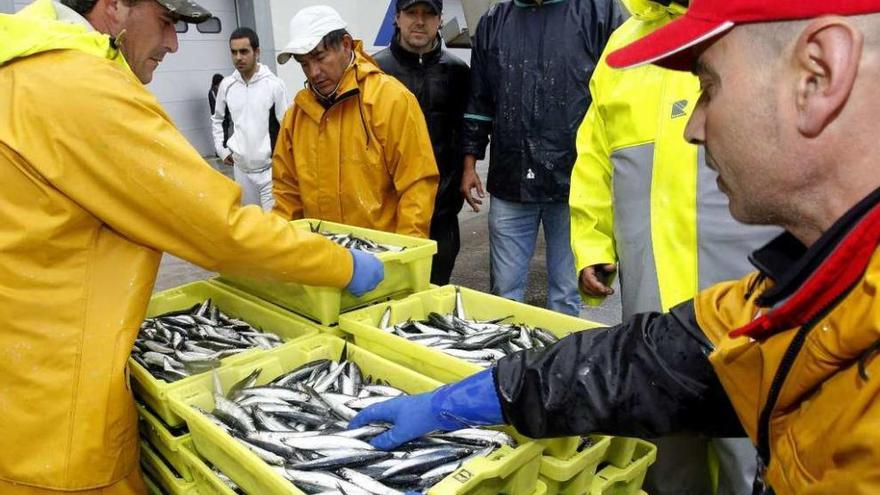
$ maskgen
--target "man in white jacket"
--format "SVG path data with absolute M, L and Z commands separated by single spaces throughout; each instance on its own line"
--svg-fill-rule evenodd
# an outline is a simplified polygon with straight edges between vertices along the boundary
M 244 27 L 235 30 L 230 37 L 230 50 L 236 71 L 222 81 L 219 88 L 212 123 L 214 143 L 217 154 L 227 165 L 234 166 L 234 176 L 242 191 L 242 205 L 258 204 L 267 212 L 275 205 L 272 190 L 272 153 L 280 122 L 291 102 L 283 81 L 258 61 L 260 53 L 258 36 L 252 29 Z M 232 134 L 224 147 L 223 120 L 228 107 L 233 124 Z

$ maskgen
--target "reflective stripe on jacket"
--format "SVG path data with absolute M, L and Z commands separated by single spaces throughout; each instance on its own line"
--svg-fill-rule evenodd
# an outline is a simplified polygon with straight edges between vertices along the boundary
M 308 87 L 295 96 L 294 105 L 283 120 L 273 160 L 273 177 L 276 202 L 274 211 L 287 219 L 314 218 L 428 238 L 439 175 L 424 117 L 414 96 L 396 79 L 381 72 L 357 40 L 354 61 L 344 74 L 334 103 L 326 110 Z
M 746 255 L 779 233 L 779 229 L 741 225 L 730 216 L 727 199 L 717 186 L 715 173 L 705 165 L 703 149 L 687 143 L 683 137 L 688 118 L 699 96 L 699 83 L 695 76 L 650 65 L 624 70 L 610 69 L 602 57 L 589 84 L 594 101 L 579 129 L 577 139 L 578 157 L 571 178 L 572 245 L 578 273 L 587 266 L 619 262 L 623 318 L 645 311 L 664 311 L 719 282 L 740 277 L 751 271 Z M 624 1 L 634 14 L 610 37 L 606 54 L 646 35 L 685 11 L 673 2 L 668 8 L 647 0 Z M 601 302 L 601 298 L 587 298 L 588 302 Z
M 106 35 L 88 31 L 86 26 L 58 22 L 52 1 L 39 0 L 17 14 L 0 16 L 0 305 L 0 494 L 44 493 L 35 487 L 69 491 L 128 485 L 120 482 L 137 468 L 138 447 L 136 414 L 127 375 L 127 361 L 150 297 L 163 250 L 213 271 L 243 272 L 312 284 L 344 287 L 351 278 L 351 254 L 318 235 L 301 233 L 273 214 L 265 214 L 256 206 L 240 207 L 239 186 L 209 167 L 173 124 L 156 99 L 133 74 Z M 127 493 L 125 487 L 106 493 Z

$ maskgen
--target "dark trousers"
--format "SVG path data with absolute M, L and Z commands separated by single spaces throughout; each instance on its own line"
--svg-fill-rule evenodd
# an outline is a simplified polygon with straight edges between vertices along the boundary
M 460 233 L 457 215 L 445 215 L 440 217 L 436 216 L 432 219 L 430 230 L 430 238 L 437 242 L 438 252 L 434 255 L 432 263 L 431 280 L 432 284 L 443 286 L 449 283 L 455 260 L 460 249 Z

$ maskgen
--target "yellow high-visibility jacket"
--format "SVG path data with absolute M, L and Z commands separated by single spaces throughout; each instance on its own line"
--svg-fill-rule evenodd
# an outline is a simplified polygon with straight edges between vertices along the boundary
M 814 245 L 795 256 L 779 248 L 773 257 L 762 257 L 762 264 L 769 272 L 722 284 L 700 293 L 694 301 L 697 324 L 716 347 L 709 358 L 742 425 L 768 463 L 765 478 L 777 495 L 821 495 L 832 494 L 865 495 L 880 493 L 880 356 L 880 302 L 877 295 L 880 284 L 880 255 L 876 250 L 876 234 L 856 233 L 868 222 L 875 224 L 869 229 L 878 232 L 878 191 L 850 211 Z M 765 326 L 774 330 L 762 335 L 730 336 L 729 330 L 750 326 L 764 327 L 773 314 L 788 310 L 787 306 L 800 306 L 789 313 L 794 321 Z M 848 230 L 835 229 L 848 221 Z
M 578 272 L 590 265 L 619 262 L 623 318 L 645 311 L 664 311 L 717 282 L 740 277 L 751 270 L 746 255 L 778 233 L 778 229 L 744 226 L 731 218 L 726 197 L 717 189 L 716 174 L 705 165 L 703 149 L 686 142 L 682 134 L 700 93 L 696 76 L 648 65 L 625 70 L 611 69 L 605 61 L 605 55 L 659 28 L 684 12 L 684 8 L 673 3 L 666 7 L 649 0 L 623 0 L 632 16 L 613 33 L 590 82 L 593 101 L 577 135 L 578 157 L 572 173 L 570 202 L 572 219 L 571 242 Z M 587 302 L 598 303 L 601 299 L 586 298 Z
M 336 101 L 327 110 L 308 88 L 300 90 L 282 122 L 273 159 L 273 190 L 276 200 L 274 211 L 286 219 L 316 218 L 369 228 L 427 238 L 439 180 L 439 175 L 424 117 L 415 97 L 396 79 L 383 73 L 363 50 L 361 42 L 356 41 L 354 61 L 342 77 Z
M 317 285 L 344 287 L 352 276 L 351 254 L 318 235 L 300 233 L 276 215 L 264 213 L 257 206 L 239 207 L 240 190 L 236 184 L 211 168 L 175 127 L 154 96 L 138 80 L 107 36 L 91 31 L 87 23 L 61 23 L 52 0 L 38 0 L 15 15 L 0 15 L 0 412 L 0 494 L 41 494 L 51 490 L 94 490 L 86 493 L 142 493 L 144 484 L 138 480 L 138 442 L 136 414 L 128 381 L 127 361 L 150 297 L 163 250 L 211 270 L 240 271 Z

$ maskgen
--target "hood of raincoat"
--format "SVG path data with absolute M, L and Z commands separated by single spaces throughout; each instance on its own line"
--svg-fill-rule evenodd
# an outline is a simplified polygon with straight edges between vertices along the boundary
M 307 113 L 317 121 L 321 120 L 325 110 L 324 105 L 330 102 L 335 102 L 343 99 L 353 91 L 358 90 L 359 86 L 372 74 L 383 73 L 374 58 L 366 52 L 362 40 L 354 40 L 352 61 L 346 69 L 342 76 L 335 93 L 329 98 L 325 98 L 314 89 L 307 80 L 306 85 L 309 94 L 301 92 L 296 95 L 295 104 L 303 105 Z
M 53 0 L 37 0 L 14 15 L 0 15 L 0 66 L 13 60 L 53 50 L 73 49 L 108 59 L 127 67 L 127 63 L 119 50 L 114 47 L 109 36 L 95 31 L 88 26 L 84 18 L 80 18 L 82 22 L 60 20 L 62 16 Z M 74 15 L 78 15 L 70 11 Z

